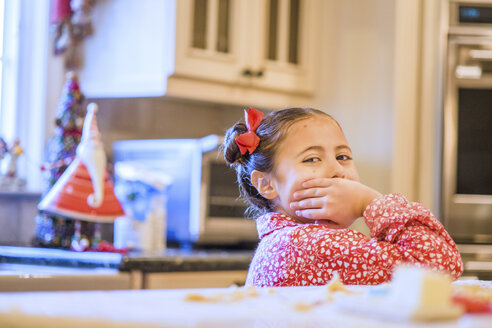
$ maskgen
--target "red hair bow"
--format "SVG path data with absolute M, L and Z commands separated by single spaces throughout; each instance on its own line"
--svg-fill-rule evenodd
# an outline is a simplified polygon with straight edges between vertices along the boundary
M 251 155 L 255 150 L 259 143 L 260 139 L 255 132 L 261 122 L 263 118 L 263 113 L 253 108 L 249 108 L 248 112 L 245 109 L 245 120 L 248 132 L 239 135 L 235 140 L 235 141 L 239 148 L 242 155 L 244 155 L 248 150 Z

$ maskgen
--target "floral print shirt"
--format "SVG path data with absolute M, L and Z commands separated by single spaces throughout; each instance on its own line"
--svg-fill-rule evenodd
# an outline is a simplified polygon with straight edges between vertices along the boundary
M 462 275 L 463 265 L 459 252 L 454 242 L 442 225 L 427 208 L 418 203 L 410 202 L 400 194 L 382 195 L 372 201 L 364 211 L 364 219 L 370 230 L 371 239 L 359 232 L 349 229 L 334 229 L 318 224 L 302 224 L 281 213 L 269 213 L 257 218 L 257 226 L 260 242 L 250 265 L 246 285 L 261 286 L 292 286 L 323 285 L 329 282 L 336 271 L 344 284 L 379 284 L 390 280 L 393 269 L 396 264 L 404 262 L 414 263 L 447 272 L 455 279 Z

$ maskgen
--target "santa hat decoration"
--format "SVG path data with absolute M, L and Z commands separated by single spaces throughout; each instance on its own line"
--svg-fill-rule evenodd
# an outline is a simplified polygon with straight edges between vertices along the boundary
M 81 141 L 76 150 L 76 159 L 78 156 L 89 172 L 94 189 L 94 193 L 89 195 L 87 199 L 88 204 L 93 208 L 99 208 L 104 198 L 103 187 L 105 179 L 106 167 L 107 161 L 96 119 L 97 105 L 91 102 L 88 106 L 83 128 Z
M 106 156 L 97 124 L 96 115 L 98 109 L 96 104 L 92 103 L 87 106 L 87 113 L 84 123 L 81 141 L 76 150 L 76 156 L 74 160 L 38 205 L 40 210 L 70 218 L 100 222 L 111 222 L 117 217 L 124 215 L 121 205 L 115 196 L 113 184 L 106 171 Z

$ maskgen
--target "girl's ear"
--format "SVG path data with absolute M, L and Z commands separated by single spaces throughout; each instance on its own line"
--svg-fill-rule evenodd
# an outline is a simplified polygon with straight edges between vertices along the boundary
M 253 170 L 250 178 L 252 183 L 260 194 L 265 198 L 270 200 L 276 198 L 278 195 L 277 191 L 273 182 L 270 175 L 267 173 L 256 170 Z

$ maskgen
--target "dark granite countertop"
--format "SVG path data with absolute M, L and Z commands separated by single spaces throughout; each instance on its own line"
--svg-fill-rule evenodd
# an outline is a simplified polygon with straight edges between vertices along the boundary
M 250 262 L 253 255 L 253 251 L 218 251 L 168 249 L 160 253 L 147 253 L 143 252 L 130 253 L 122 258 L 119 268 L 121 271 L 140 270 L 146 272 L 166 272 L 189 271 L 212 271 L 235 270 L 247 270 Z
M 131 252 L 127 254 L 90 252 L 76 252 L 58 249 L 8 246 L 0 246 L 0 263 L 8 263 L 70 267 L 75 268 L 111 268 L 126 271 L 138 270 L 145 272 L 168 272 L 201 271 L 247 270 L 253 254 L 253 251 L 194 250 L 168 249 L 159 253 L 145 252 Z

